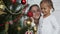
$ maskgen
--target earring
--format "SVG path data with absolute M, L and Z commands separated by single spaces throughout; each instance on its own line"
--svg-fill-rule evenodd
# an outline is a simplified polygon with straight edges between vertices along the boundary
M 43 16 L 43 13 L 40 14 Z
M 51 14 L 53 11 L 53 9 L 51 9 L 50 12 Z

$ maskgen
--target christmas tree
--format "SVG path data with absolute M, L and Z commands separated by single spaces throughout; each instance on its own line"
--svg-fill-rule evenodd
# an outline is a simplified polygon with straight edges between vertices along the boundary
M 27 2 L 29 1 L 25 0 L 0 0 L 0 34 L 27 34 L 29 31 L 30 33 L 32 29 L 34 32 L 34 28 L 31 28 L 31 24 L 30 23 L 32 22 L 30 18 L 30 17 L 34 16 L 33 15 L 33 13 L 29 11 L 26 15 L 24 12 L 29 5 Z M 26 25 L 28 26 L 26 26 L 22 25 L 22 23 L 21 18 L 26 16 L 29 17 L 27 20 L 26 18 L 27 22 Z

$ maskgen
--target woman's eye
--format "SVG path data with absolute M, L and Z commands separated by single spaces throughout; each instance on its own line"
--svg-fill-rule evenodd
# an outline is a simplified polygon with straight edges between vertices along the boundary
M 35 13 L 35 11 L 32 12 Z
M 46 10 L 46 8 L 41 8 L 41 10 Z
M 40 10 L 37 10 L 37 12 L 40 12 Z
M 43 9 L 42 7 L 41 10 Z
M 31 11 L 34 13 L 35 13 L 35 11 Z

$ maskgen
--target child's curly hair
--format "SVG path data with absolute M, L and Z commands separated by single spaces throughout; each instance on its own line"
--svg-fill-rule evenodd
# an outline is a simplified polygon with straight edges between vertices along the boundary
M 53 12 L 55 10 L 53 4 L 52 0 L 43 0 L 40 2 L 40 6 L 44 1 L 44 3 L 48 3 L 53 9 Z

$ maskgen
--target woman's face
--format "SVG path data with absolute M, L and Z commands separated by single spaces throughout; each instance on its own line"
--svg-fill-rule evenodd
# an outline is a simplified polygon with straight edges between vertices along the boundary
M 50 9 L 51 9 L 48 3 L 46 3 L 42 2 L 44 3 L 40 4 L 41 10 L 43 14 L 43 15 L 47 15 L 50 14 Z
M 35 6 L 34 5 L 31 9 L 31 10 L 33 13 L 33 18 L 35 19 L 39 19 L 40 15 L 40 12 L 39 7 Z

